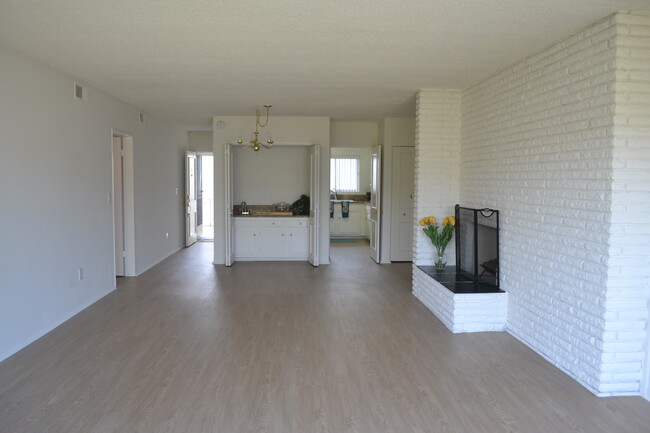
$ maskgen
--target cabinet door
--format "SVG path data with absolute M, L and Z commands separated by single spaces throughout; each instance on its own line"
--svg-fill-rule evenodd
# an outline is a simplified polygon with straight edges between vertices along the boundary
M 258 241 L 257 229 L 250 227 L 236 227 L 234 231 L 233 241 L 233 255 L 238 258 L 253 257 L 257 257 Z
M 336 217 L 333 218 L 329 218 L 330 236 L 336 236 L 340 235 L 339 228 L 339 223 L 338 225 L 339 217 L 334 216 Z
M 286 235 L 287 229 L 277 228 L 260 228 L 259 251 L 259 257 L 282 257 L 286 255 L 286 243 L 287 245 Z
M 354 212 L 350 212 L 349 217 L 347 218 L 341 218 L 338 222 L 338 232 L 340 235 L 357 236 L 362 236 L 361 221 L 361 213 Z
M 294 229 L 288 233 L 287 253 L 288 257 L 297 258 L 304 258 L 308 257 L 309 253 L 309 231 L 305 229 Z

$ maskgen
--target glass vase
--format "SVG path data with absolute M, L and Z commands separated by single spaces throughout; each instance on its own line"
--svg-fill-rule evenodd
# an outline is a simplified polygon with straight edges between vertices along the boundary
M 447 259 L 444 254 L 444 250 L 443 252 L 438 251 L 436 255 L 435 262 L 435 267 L 437 271 L 441 271 L 445 269 L 446 265 Z

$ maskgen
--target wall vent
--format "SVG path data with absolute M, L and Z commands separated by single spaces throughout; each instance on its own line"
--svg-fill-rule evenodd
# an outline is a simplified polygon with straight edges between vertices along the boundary
M 139 111 L 139 121 L 140 123 L 144 123 L 144 113 L 141 111 Z
M 88 89 L 85 87 L 81 85 L 76 82 L 74 82 L 74 96 L 76 100 L 88 101 Z

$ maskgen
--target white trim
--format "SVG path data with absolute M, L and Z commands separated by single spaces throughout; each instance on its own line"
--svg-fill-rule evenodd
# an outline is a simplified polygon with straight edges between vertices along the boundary
M 231 151 L 232 144 L 225 144 L 224 147 L 224 241 L 224 262 L 225 266 L 232 266 L 234 261 L 233 256 L 233 223 L 232 219 L 233 215 L 233 204 L 232 200 L 233 194 L 233 155 Z
M 114 291 L 117 288 L 113 287 L 106 292 L 100 294 L 96 297 L 94 297 L 86 302 L 76 306 L 72 309 L 61 316 L 61 317 L 45 326 L 41 327 L 39 331 L 35 332 L 29 337 L 23 340 L 17 345 L 6 351 L 0 352 L 0 362 L 12 356 L 61 325 L 84 310 Z
M 112 128 L 110 137 L 111 149 L 111 155 L 113 147 L 113 136 L 117 135 L 123 137 L 123 146 L 124 158 L 123 166 L 124 180 L 123 184 L 124 194 L 124 207 L 125 255 L 125 276 L 136 276 L 135 243 L 135 226 L 134 171 L 134 144 L 133 135 Z M 115 220 L 113 211 L 113 248 L 115 248 Z M 113 176 L 111 176 L 111 192 L 113 191 L 114 181 Z M 111 158 L 111 170 L 113 174 L 113 161 Z M 113 203 L 111 203 L 111 210 L 113 207 Z M 115 269 L 115 262 L 112 267 Z
M 150 269 L 156 266 L 173 255 L 182 250 L 183 250 L 184 246 L 181 246 L 160 259 L 149 265 L 141 270 L 141 272 L 137 275 L 133 276 L 137 276 L 141 275 Z
M 321 233 L 320 226 L 320 190 L 321 186 L 320 177 L 320 145 L 312 145 L 310 148 L 310 192 L 311 196 L 310 201 L 309 230 L 309 245 L 308 260 L 314 266 L 320 266 L 320 237 Z

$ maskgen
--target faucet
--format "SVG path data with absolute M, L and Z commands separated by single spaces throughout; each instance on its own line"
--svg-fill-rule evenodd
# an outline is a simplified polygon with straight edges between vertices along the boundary
M 333 199 L 336 200 L 338 200 L 337 193 L 335 189 L 331 189 L 330 192 L 331 195 L 333 195 Z

